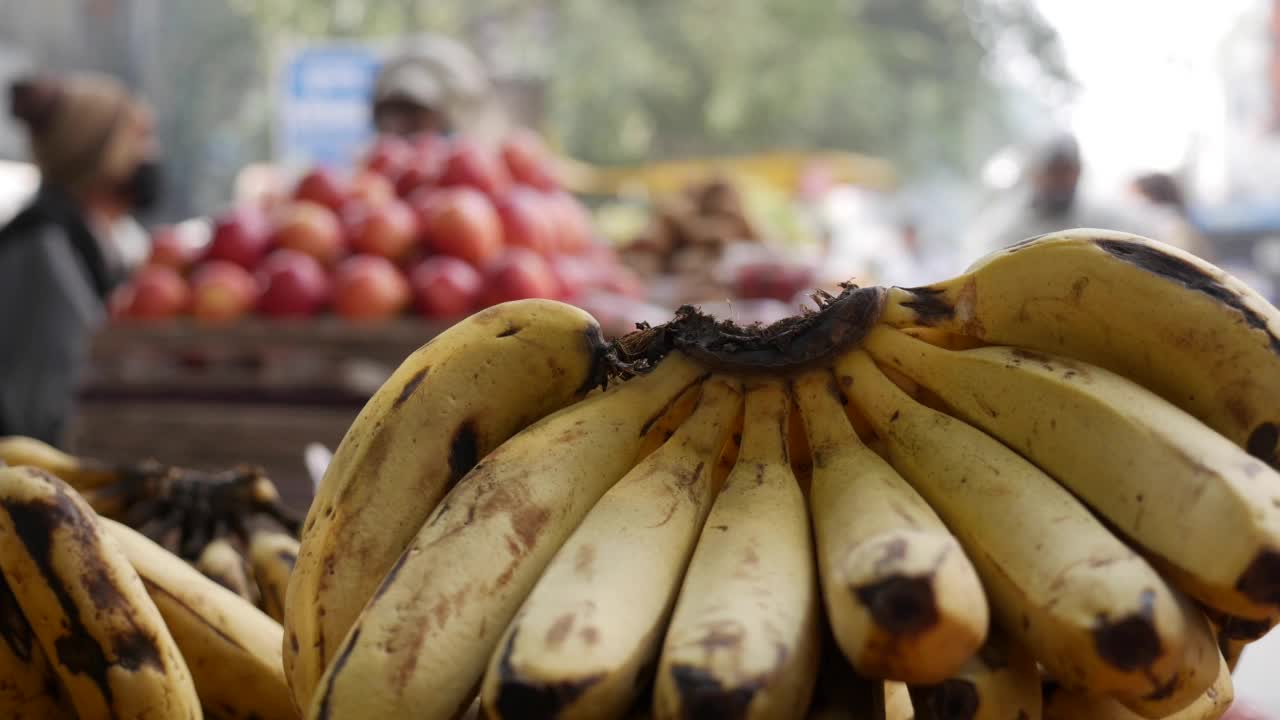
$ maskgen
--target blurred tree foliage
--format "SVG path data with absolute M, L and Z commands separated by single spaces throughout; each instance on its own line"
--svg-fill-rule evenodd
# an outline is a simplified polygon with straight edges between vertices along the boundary
M 1064 92 L 1069 85 L 1054 34 L 1027 0 L 271 0 L 232 0 L 255 20 L 264 36 L 384 36 L 426 31 L 450 33 L 469 42 L 498 74 L 538 78 L 545 95 L 543 129 L 572 155 L 605 163 L 773 148 L 839 148 L 884 155 L 910 166 L 939 162 L 970 169 L 1009 134 L 1009 117 L 1002 99 L 1010 90 L 1032 97 Z

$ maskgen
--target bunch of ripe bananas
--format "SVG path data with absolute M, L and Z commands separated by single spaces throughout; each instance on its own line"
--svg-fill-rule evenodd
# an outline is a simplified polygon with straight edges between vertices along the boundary
M 1280 312 L 1218 269 L 1158 243 L 1106 231 L 1077 231 L 1040 237 L 988 257 L 959 278 L 922 288 L 848 288 L 815 311 L 766 328 L 737 328 L 684 308 L 673 322 L 606 344 L 590 315 L 551 301 L 499 305 L 463 321 L 410 356 L 363 410 L 339 447 L 303 526 L 301 547 L 284 602 L 284 633 L 262 613 L 141 536 L 96 515 L 68 486 L 33 468 L 0 472 L 0 568 L 11 591 L 0 595 L 0 664 L 31 717 L 120 717 L 252 717 L 243 703 L 291 691 L 292 706 L 254 709 L 257 717 L 360 718 L 806 718 L 1091 720 L 1219 717 L 1231 703 L 1230 661 L 1280 617 Z
M 295 699 L 313 720 L 381 717 L 453 718 L 470 711 L 492 718 L 800 718 L 813 711 L 827 718 L 1217 718 L 1232 702 L 1229 662 L 1280 618 L 1280 312 L 1226 273 L 1185 253 L 1139 237 L 1102 231 L 1073 231 L 1038 237 L 985 258 L 960 277 L 922 288 L 848 288 L 838 297 L 820 296 L 820 310 L 765 328 L 737 328 L 685 307 L 671 324 L 645 329 L 605 347 L 590 316 L 548 301 L 504 305 L 475 315 L 413 354 L 365 408 L 341 444 L 304 525 L 301 550 L 287 596 L 285 664 Z M 602 378 L 621 374 L 625 380 L 599 393 Z

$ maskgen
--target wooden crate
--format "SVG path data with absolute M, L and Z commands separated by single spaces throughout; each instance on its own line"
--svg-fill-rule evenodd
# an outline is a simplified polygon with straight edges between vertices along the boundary
M 279 322 L 257 319 L 215 329 L 184 322 L 112 325 L 96 337 L 70 441 L 75 452 L 112 461 L 129 461 L 149 457 L 168 463 L 211 469 L 249 462 L 265 467 L 291 506 L 303 511 L 311 498 L 311 484 L 302 461 L 303 447 L 315 440 L 333 449 L 370 395 L 408 354 L 445 328 L 409 319 L 362 327 L 330 318 L 299 322 Z

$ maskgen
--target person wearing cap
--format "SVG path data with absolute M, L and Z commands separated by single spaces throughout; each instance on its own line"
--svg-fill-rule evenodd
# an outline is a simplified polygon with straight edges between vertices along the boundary
M 479 59 L 462 44 L 444 36 L 425 36 L 417 39 L 383 65 L 376 79 L 372 99 L 373 124 L 378 133 L 408 137 L 422 133 L 448 134 L 464 127 L 469 136 L 489 134 L 502 123 L 491 83 Z
M 107 296 L 130 271 L 130 256 L 113 239 L 112 229 L 157 200 L 159 177 L 150 111 L 112 78 L 92 73 L 57 77 L 32 77 L 16 81 L 10 88 L 10 112 L 28 131 L 31 156 L 42 178 L 34 198 L 0 233 L 0 435 L 22 434 L 61 445 L 91 334 L 104 318 Z
M 962 240 L 963 251 L 968 261 L 1038 235 L 1073 228 L 1097 228 L 1123 231 L 1148 236 L 1159 232 L 1159 225 L 1154 218 L 1132 209 L 1099 204 L 1080 195 L 1079 188 L 1082 171 L 1081 153 L 1077 140 L 1069 134 L 1060 134 L 1043 141 L 1033 149 L 1024 184 L 1011 191 L 969 228 Z

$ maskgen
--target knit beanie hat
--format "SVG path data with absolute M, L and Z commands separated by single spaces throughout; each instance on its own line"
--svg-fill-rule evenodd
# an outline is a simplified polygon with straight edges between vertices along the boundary
M 144 145 L 146 135 L 140 127 L 147 121 L 145 109 L 131 99 L 126 89 L 112 77 L 93 72 L 59 77 L 41 76 L 18 80 L 10 88 L 11 113 L 28 128 L 34 162 L 40 170 L 44 182 L 75 192 L 123 180 L 149 151 Z

